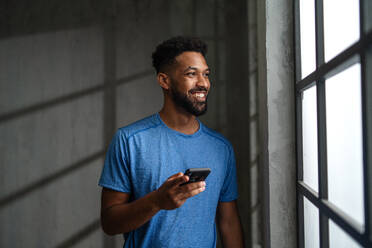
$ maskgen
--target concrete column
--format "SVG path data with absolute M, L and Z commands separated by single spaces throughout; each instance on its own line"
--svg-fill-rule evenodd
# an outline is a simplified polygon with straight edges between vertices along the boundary
M 258 2 L 258 53 L 259 111 L 259 121 L 260 163 L 262 167 L 261 175 L 262 179 L 263 205 L 263 235 L 264 247 L 287 248 L 296 247 L 296 195 L 295 150 L 294 86 L 293 57 L 293 13 L 291 0 L 267 0 Z

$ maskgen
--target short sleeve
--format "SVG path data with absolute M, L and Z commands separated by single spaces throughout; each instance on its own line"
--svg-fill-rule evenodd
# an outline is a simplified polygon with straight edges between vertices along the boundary
M 111 142 L 108 149 L 100 179 L 98 184 L 103 187 L 111 189 L 122 192 L 131 193 L 131 186 L 129 168 L 129 164 L 125 149 L 127 149 L 125 137 L 119 129 L 116 133 Z
M 219 199 L 220 202 L 226 202 L 236 200 L 238 197 L 237 181 L 236 174 L 236 164 L 234 152 L 232 148 L 230 148 L 229 151 L 229 156 L 227 168 L 222 188 Z

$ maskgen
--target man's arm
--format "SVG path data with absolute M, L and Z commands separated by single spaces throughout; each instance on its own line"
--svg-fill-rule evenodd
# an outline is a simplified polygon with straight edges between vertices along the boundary
M 102 191 L 101 208 L 101 222 L 102 228 L 106 234 L 110 235 L 114 235 L 120 233 L 125 233 L 135 229 L 145 223 L 154 215 L 160 210 L 155 203 L 153 199 L 154 197 L 154 192 L 153 192 L 134 202 L 128 203 L 130 195 L 131 194 L 114 191 L 103 187 Z
M 223 247 L 228 248 L 244 248 L 244 243 L 243 232 L 238 211 L 236 201 L 229 202 L 219 202 L 217 212 L 216 218 L 221 238 Z
M 156 213 L 162 209 L 170 210 L 182 206 L 188 198 L 200 193 L 205 190 L 205 182 L 200 182 L 192 183 L 181 186 L 179 185 L 186 182 L 190 179 L 181 172 L 170 177 L 159 189 L 148 194 L 141 198 L 129 203 L 130 194 L 107 189 L 103 187 L 101 202 L 101 219 L 102 229 L 109 235 L 113 235 L 121 233 L 126 233 L 136 229 L 144 224 L 152 218 Z

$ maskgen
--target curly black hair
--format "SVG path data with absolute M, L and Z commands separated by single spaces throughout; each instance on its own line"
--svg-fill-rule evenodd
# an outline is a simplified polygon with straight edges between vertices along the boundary
M 178 36 L 169 39 L 165 41 L 158 45 L 152 55 L 152 63 L 157 73 L 164 71 L 165 67 L 174 63 L 177 56 L 184 52 L 189 51 L 193 51 L 201 53 L 205 57 L 207 51 L 207 47 L 206 43 L 199 39 L 195 37 Z

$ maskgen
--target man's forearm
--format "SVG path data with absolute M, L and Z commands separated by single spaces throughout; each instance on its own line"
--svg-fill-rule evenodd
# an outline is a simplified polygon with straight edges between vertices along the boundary
M 106 209 L 102 210 L 101 215 L 102 228 L 108 235 L 112 235 L 130 232 L 131 231 L 137 229 L 151 219 L 160 209 L 155 203 L 154 199 L 155 197 L 155 192 L 152 192 L 135 201 L 128 203 L 114 205 Z

